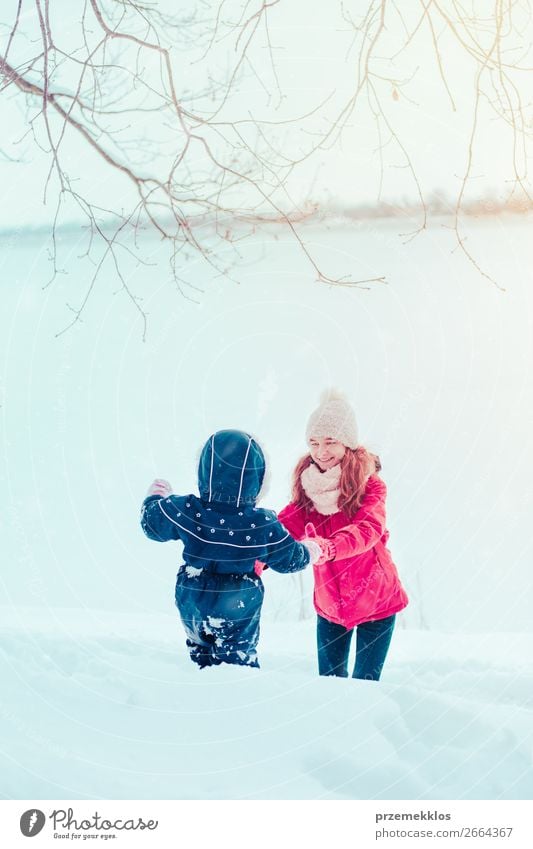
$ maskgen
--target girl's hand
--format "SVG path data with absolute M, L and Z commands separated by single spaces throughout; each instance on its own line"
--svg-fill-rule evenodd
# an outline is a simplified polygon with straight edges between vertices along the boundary
M 311 522 L 305 525 L 306 538 L 302 539 L 303 544 L 310 543 L 315 546 L 318 546 L 320 550 L 320 555 L 314 559 L 313 565 L 321 565 L 324 563 L 334 559 L 336 555 L 336 550 L 333 541 L 329 540 L 318 535 L 314 526 Z
M 172 494 L 172 488 L 171 484 L 167 481 L 163 479 L 155 479 L 149 488 L 147 492 L 146 497 L 153 495 L 157 495 L 161 497 L 165 498 Z

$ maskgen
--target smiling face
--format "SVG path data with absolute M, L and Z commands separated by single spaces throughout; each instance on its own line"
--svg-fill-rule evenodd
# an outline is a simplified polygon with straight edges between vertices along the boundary
M 346 449 L 344 445 L 336 439 L 329 437 L 310 437 L 308 443 L 312 459 L 319 467 L 323 472 L 337 465 L 341 460 L 345 453 Z

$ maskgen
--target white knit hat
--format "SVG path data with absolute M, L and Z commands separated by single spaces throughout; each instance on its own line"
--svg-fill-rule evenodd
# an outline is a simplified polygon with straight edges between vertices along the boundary
M 307 441 L 312 438 L 330 437 L 336 439 L 348 448 L 355 449 L 358 445 L 358 429 L 355 414 L 346 397 L 342 392 L 332 388 L 327 390 L 321 395 L 319 407 L 313 411 L 308 421 L 306 432 Z

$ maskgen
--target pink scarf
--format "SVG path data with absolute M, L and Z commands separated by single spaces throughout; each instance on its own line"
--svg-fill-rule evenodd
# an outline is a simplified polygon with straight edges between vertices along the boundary
M 331 515 L 338 512 L 338 500 L 340 493 L 340 486 L 341 466 L 338 464 L 323 472 L 313 463 L 303 471 L 300 478 L 303 488 L 307 496 L 312 500 L 314 508 L 322 515 Z

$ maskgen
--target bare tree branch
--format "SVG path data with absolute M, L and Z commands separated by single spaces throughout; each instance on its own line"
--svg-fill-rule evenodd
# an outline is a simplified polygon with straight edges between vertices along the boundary
M 448 107 L 455 115 L 461 104 L 449 58 L 451 49 L 469 63 L 472 74 L 471 121 L 464 168 L 455 199 L 453 229 L 458 247 L 483 276 L 495 282 L 467 247 L 462 222 L 480 137 L 481 115 L 489 111 L 511 135 L 511 195 L 523 195 L 530 205 L 528 158 L 532 127 L 520 80 L 531 68 L 526 33 L 532 15 L 528 0 L 493 0 L 490 7 L 478 0 L 421 0 L 409 6 L 394 0 L 367 0 L 360 15 L 341 2 L 339 8 L 350 39 L 346 60 L 354 85 L 343 101 L 333 90 L 314 106 L 286 116 L 283 74 L 277 64 L 273 22 L 285 6 L 282 0 L 221 0 L 214 12 L 207 3 L 194 10 L 168 15 L 156 4 L 126 0 L 83 0 L 75 4 L 78 32 L 65 38 L 55 16 L 58 10 L 50 0 L 24 0 L 16 0 L 0 51 L 0 91 L 16 94 L 27 102 L 27 134 L 49 158 L 44 197 L 57 193 L 52 232 L 52 281 L 59 270 L 56 234 L 66 210 L 74 206 L 86 221 L 89 233 L 87 255 L 94 261 L 95 273 L 68 326 L 80 321 L 104 263 L 112 262 L 120 284 L 146 325 L 146 317 L 122 270 L 122 255 L 143 261 L 143 235 L 156 235 L 167 246 L 171 279 L 184 297 L 197 297 L 199 287 L 185 273 L 187 255 L 198 255 L 213 274 L 228 275 L 227 246 L 238 262 L 237 243 L 264 221 L 281 223 L 294 238 L 318 281 L 333 285 L 361 286 L 385 281 L 381 275 L 367 279 L 329 274 L 307 246 L 301 226 L 316 204 L 296 202 L 289 187 L 297 168 L 336 145 L 349 130 L 356 111 L 372 119 L 376 133 L 376 189 L 379 200 L 387 189 L 386 168 L 403 168 L 417 197 L 420 221 L 409 239 L 428 228 L 428 209 L 418 158 L 397 118 L 400 105 L 415 106 L 417 79 L 427 71 L 415 47 L 422 38 Z M 251 74 L 271 111 L 261 118 L 250 104 L 236 106 L 241 83 Z M 116 190 L 117 203 L 106 203 L 85 176 L 98 162 Z M 225 70 L 207 68 L 212 55 L 228 60 Z M 83 164 L 72 164 L 72 147 L 85 151 Z

